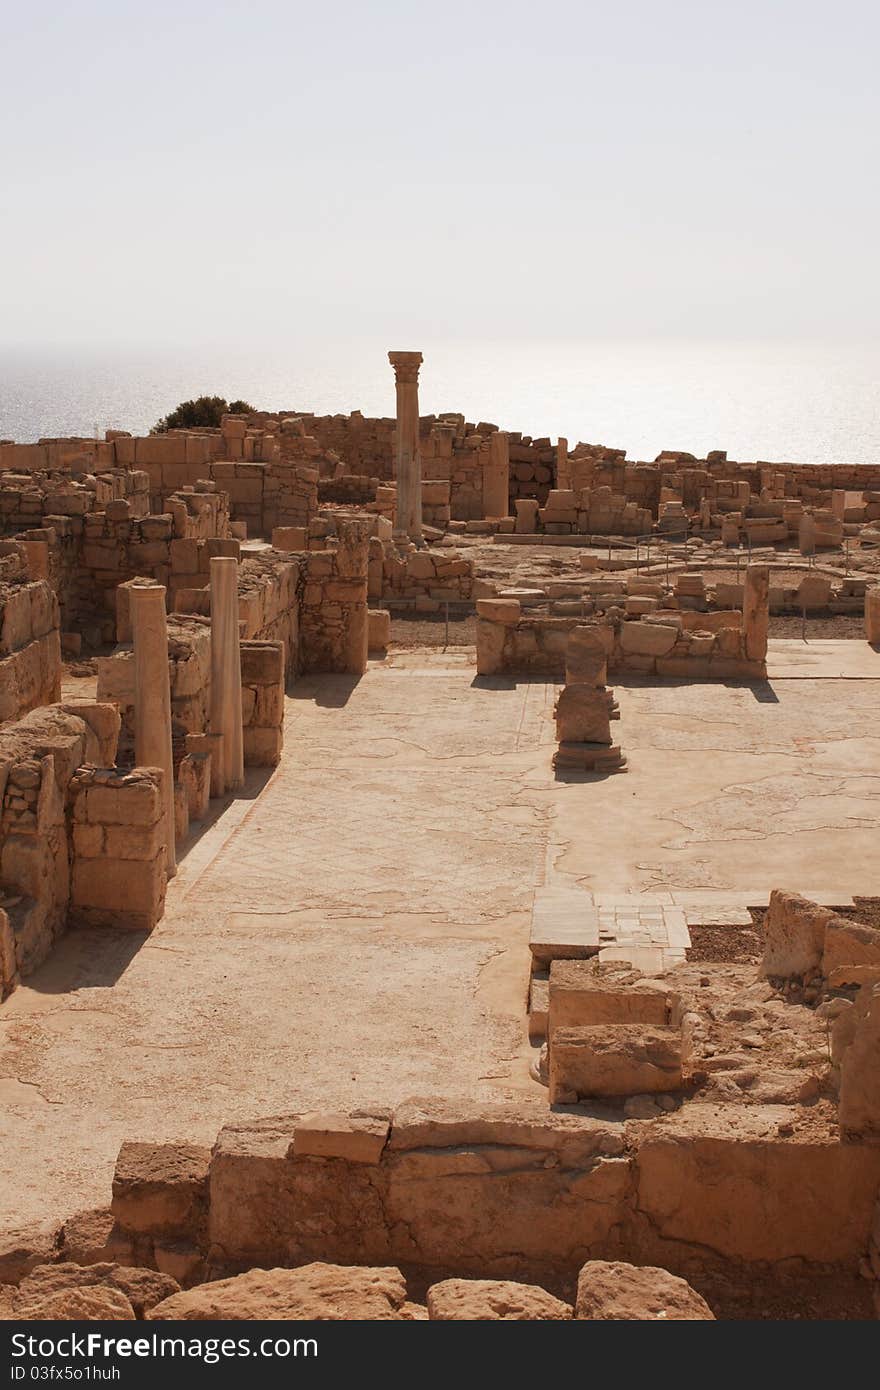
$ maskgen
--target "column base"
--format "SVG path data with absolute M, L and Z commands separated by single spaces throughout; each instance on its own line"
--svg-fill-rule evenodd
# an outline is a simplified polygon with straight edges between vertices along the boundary
M 619 746 L 587 743 L 561 742 L 553 759 L 554 769 L 566 768 L 584 771 L 605 772 L 623 771 L 626 767 L 626 758 Z

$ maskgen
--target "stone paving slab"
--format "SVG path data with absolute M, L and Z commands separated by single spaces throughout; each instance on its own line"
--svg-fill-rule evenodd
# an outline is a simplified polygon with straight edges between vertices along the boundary
M 752 924 L 751 908 L 766 908 L 772 890 L 770 886 L 743 891 L 675 890 L 671 892 L 647 892 L 642 894 L 596 893 L 588 894 L 600 914 L 600 927 L 607 923 L 609 914 L 636 909 L 642 920 L 648 920 L 650 913 L 665 909 L 665 920 L 670 920 L 669 911 L 673 908 L 681 908 L 687 926 L 748 926 Z M 803 896 L 821 905 L 845 908 L 853 905 L 853 896 L 832 888 L 797 888 Z M 866 884 L 863 896 L 876 896 L 876 887 Z
M 530 937 L 530 949 L 536 960 L 569 959 L 585 958 L 596 953 L 600 945 L 598 912 L 591 903 L 589 894 L 579 887 L 554 885 L 538 889 L 535 894 Z
M 808 640 L 771 638 L 768 643 L 767 664 L 768 680 L 781 679 L 880 679 L 880 653 L 866 642 L 850 639 L 814 639 Z

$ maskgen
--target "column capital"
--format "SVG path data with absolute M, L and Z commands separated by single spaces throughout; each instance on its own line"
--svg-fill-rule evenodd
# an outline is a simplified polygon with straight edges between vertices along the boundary
M 423 354 L 419 351 L 389 351 L 388 355 L 389 361 L 394 369 L 396 381 L 400 383 L 418 383 L 419 368 L 423 361 Z

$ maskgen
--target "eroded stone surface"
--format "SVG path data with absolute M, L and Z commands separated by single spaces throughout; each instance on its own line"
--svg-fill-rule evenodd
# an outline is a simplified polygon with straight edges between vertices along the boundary
M 427 1292 L 428 1317 L 433 1320 L 566 1320 L 572 1317 L 571 1306 L 554 1297 L 540 1287 L 501 1280 L 476 1280 L 450 1279 L 434 1285 Z
M 579 1319 L 596 1320 L 713 1320 L 714 1316 L 704 1299 L 684 1280 L 658 1267 L 638 1267 L 620 1262 L 591 1261 L 582 1268 L 579 1276 L 575 1316 Z
M 234 1278 L 208 1283 L 166 1299 L 150 1310 L 148 1317 L 155 1320 L 282 1320 L 286 1319 L 319 1320 L 402 1320 L 406 1294 L 405 1282 L 397 1269 L 389 1268 L 350 1268 L 327 1264 L 314 1263 L 298 1269 L 252 1270 Z

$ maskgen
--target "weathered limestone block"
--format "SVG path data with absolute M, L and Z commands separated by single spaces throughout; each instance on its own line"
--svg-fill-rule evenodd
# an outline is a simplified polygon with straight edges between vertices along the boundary
M 272 529 L 271 538 L 272 547 L 277 550 L 287 552 L 302 551 L 308 549 L 308 532 L 306 527 L 286 526 L 277 526 Z
M 741 512 L 726 513 L 722 518 L 721 527 L 721 538 L 723 545 L 728 547 L 739 545 L 742 517 Z
M 134 1320 L 136 1315 L 130 1302 L 119 1290 L 100 1285 L 70 1288 L 50 1295 L 39 1302 L 26 1305 L 20 1316 L 35 1321 L 89 1321 Z M 9 1314 L 18 1318 L 18 1299 Z
M 405 1281 L 397 1268 L 344 1267 L 330 1264 L 314 1263 L 295 1269 L 254 1269 L 233 1278 L 207 1283 L 173 1296 L 149 1310 L 148 1319 L 201 1321 L 226 1320 L 405 1320 L 403 1309 L 407 1297 Z
M 390 1110 L 382 1112 L 353 1111 L 348 1114 L 314 1112 L 301 1116 L 296 1122 L 293 1141 L 288 1152 L 291 1158 L 314 1157 L 341 1158 L 354 1163 L 375 1164 L 379 1162 L 389 1134 L 391 1114 Z
M 841 1144 L 836 1135 L 798 1134 L 798 1106 L 754 1105 L 737 1108 L 735 1131 L 731 1127 L 731 1106 L 692 1101 L 682 1109 L 652 1123 L 640 1137 L 636 1162 L 638 1177 L 638 1208 L 646 1223 L 634 1235 L 639 1258 L 651 1263 L 667 1257 L 671 1242 L 678 1242 L 734 1260 L 778 1262 L 789 1259 L 856 1265 L 865 1250 L 880 1180 L 880 1144 Z
M 522 607 L 518 600 L 510 598 L 483 598 L 476 601 L 476 610 L 478 617 L 507 626 L 515 626 L 520 620 L 522 613 Z
M 476 626 L 477 670 L 479 675 L 494 675 L 502 669 L 506 634 L 508 630 L 507 625 L 477 617 Z
M 613 974 L 595 969 L 594 963 L 588 960 L 558 960 L 551 962 L 549 989 L 549 1028 L 620 1024 L 644 1024 L 662 1028 L 678 1021 L 680 1006 L 679 996 L 661 984 L 642 982 L 624 985 Z
M 85 746 L 82 761 L 104 768 L 111 768 L 115 765 L 121 721 L 118 709 L 112 703 L 77 698 L 59 703 L 58 710 L 84 722 Z
M 426 1298 L 429 1320 L 566 1320 L 572 1317 L 572 1307 L 537 1286 L 501 1280 L 469 1280 L 452 1278 L 429 1287 Z
M 368 612 L 368 630 L 369 634 L 368 645 L 370 651 L 386 651 L 391 642 L 391 615 L 389 610 L 370 608 Z
M 826 926 L 834 915 L 831 909 L 821 907 L 794 893 L 772 890 L 764 925 L 765 941 L 761 972 L 764 976 L 787 978 L 805 976 L 821 967 L 824 948 Z
M 538 514 L 539 504 L 537 499 L 527 498 L 517 498 L 515 502 L 516 516 L 515 531 L 519 534 L 535 534 L 538 529 Z
M 880 1136 L 880 1026 L 880 984 L 865 984 L 859 992 L 854 1011 L 854 1030 L 852 1041 L 843 1054 L 840 1069 L 839 1119 L 841 1134 L 845 1137 L 855 1136 L 877 1140 Z
M 565 678 L 566 686 L 581 684 L 599 687 L 605 685 L 607 678 L 607 657 L 608 653 L 607 638 L 598 627 L 585 625 L 574 627 L 568 635 L 566 646 L 566 659 Z
M 61 1260 L 81 1266 L 102 1263 L 133 1265 L 134 1248 L 132 1238 L 121 1231 L 108 1207 L 83 1210 L 66 1219 L 60 1231 L 59 1250 Z
M 110 927 L 150 932 L 163 913 L 166 884 L 166 847 L 167 823 L 162 769 L 138 768 L 128 773 L 104 772 L 86 769 L 76 775 L 71 790 L 74 820 L 72 873 L 69 914 L 69 925 Z
M 880 931 L 842 917 L 832 916 L 826 921 L 822 962 L 822 974 L 833 987 L 860 982 L 866 969 L 877 971 L 880 979 Z
M 240 654 L 244 749 L 244 764 L 248 766 L 275 766 L 280 759 L 283 743 L 285 660 L 284 643 L 247 641 L 240 644 Z
M 659 1267 L 633 1265 L 620 1262 L 609 1262 L 598 1260 L 585 1264 L 579 1274 L 575 1315 L 578 1320 L 714 1320 L 714 1315 L 704 1299 L 684 1280 Z
M 682 1085 L 682 1060 L 681 1037 L 678 1030 L 650 1025 L 619 1024 L 558 1028 L 550 1033 L 550 1103 L 570 1103 L 575 1099 L 592 1096 L 620 1096 L 676 1090 Z
M 676 643 L 677 631 L 675 627 L 659 623 L 650 623 L 639 621 L 627 621 L 622 624 L 620 631 L 620 643 L 622 652 L 626 655 L 631 654 L 653 656 L 666 656 L 672 649 Z
M 566 685 L 560 692 L 555 709 L 557 741 L 562 742 L 611 744 L 610 720 L 619 718 L 617 705 L 610 690 L 585 684 Z
M 249 1265 L 331 1257 L 341 1263 L 416 1262 L 481 1275 L 490 1267 L 504 1277 L 520 1278 L 528 1261 L 540 1260 L 563 1266 L 600 1247 L 617 1225 L 631 1189 L 632 1164 L 621 1156 L 624 1146 L 618 1128 L 586 1117 L 537 1111 L 524 1120 L 519 1106 L 414 1099 L 396 1108 L 389 1140 L 378 1165 L 366 1165 L 334 1159 L 287 1157 L 296 1121 L 279 1119 L 227 1127 L 218 1138 L 211 1167 L 210 1237 L 217 1260 Z
M 113 1181 L 112 1213 L 122 1230 L 138 1234 L 187 1236 L 199 1233 L 204 1223 L 211 1152 L 207 1148 L 185 1143 L 176 1144 L 124 1143 L 119 1151 Z
M 0 1002 L 4 999 L 17 984 L 18 976 L 15 942 L 12 927 L 7 912 L 0 907 Z
M 808 611 L 825 610 L 831 601 L 832 593 L 832 587 L 830 579 L 821 575 L 810 574 L 805 576 L 798 585 L 796 600 L 799 609 Z
M 158 1303 L 179 1292 L 177 1281 L 155 1270 L 107 1262 L 98 1262 L 82 1265 L 67 1261 L 41 1265 L 30 1272 L 20 1283 L 15 1304 L 15 1316 L 22 1319 L 35 1318 L 45 1319 L 55 1315 L 67 1318 L 87 1315 L 71 1311 L 75 1304 L 62 1305 L 61 1297 L 74 1291 L 113 1292 L 121 1294 L 129 1303 L 135 1316 L 142 1318 Z M 56 1314 L 46 1310 L 50 1300 L 53 1309 L 65 1307 L 67 1311 Z M 89 1317 L 104 1316 L 93 1312 Z

